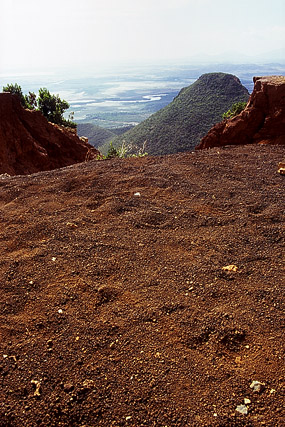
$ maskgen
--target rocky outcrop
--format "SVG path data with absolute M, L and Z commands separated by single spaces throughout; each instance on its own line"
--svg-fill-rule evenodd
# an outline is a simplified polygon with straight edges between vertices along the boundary
M 201 141 L 195 149 L 202 149 L 220 146 L 250 144 L 254 143 L 263 144 L 281 144 L 285 145 L 285 76 L 267 76 L 265 77 L 254 77 L 254 89 L 246 107 L 239 115 L 231 119 L 223 121 L 215 125 Z
M 54 169 L 85 161 L 97 157 L 100 153 L 85 141 L 80 139 L 75 132 L 69 129 L 58 126 L 47 121 L 45 117 L 38 111 L 32 111 L 24 109 L 21 105 L 18 97 L 9 93 L 0 93 L 0 174 L 6 173 L 12 175 L 27 174 Z

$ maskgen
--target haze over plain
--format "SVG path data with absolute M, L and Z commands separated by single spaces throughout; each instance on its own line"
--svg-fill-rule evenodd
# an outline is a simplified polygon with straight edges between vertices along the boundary
M 285 57 L 285 6 L 283 0 L 273 0 L 269 3 L 264 0 L 242 0 L 238 2 L 225 0 L 162 0 L 107 0 L 103 2 L 99 0 L 52 0 L 48 2 L 40 0 L 11 0 L 1 2 L 0 27 L 1 51 L 0 74 L 13 73 L 51 72 L 59 68 L 71 69 L 87 75 L 113 66 L 124 65 L 135 65 L 141 63 L 212 61 L 243 62 L 258 61 L 263 62 L 280 60 Z

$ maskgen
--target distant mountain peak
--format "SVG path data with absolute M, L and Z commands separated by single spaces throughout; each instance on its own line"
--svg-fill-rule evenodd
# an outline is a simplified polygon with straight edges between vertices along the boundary
M 140 147 L 146 140 L 146 151 L 151 155 L 170 154 L 185 151 L 193 150 L 200 140 L 214 124 L 220 121 L 223 113 L 227 111 L 235 102 L 243 101 L 247 101 L 249 97 L 248 90 L 243 86 L 238 78 L 234 75 L 221 72 L 214 72 L 201 75 L 192 85 L 182 89 L 173 101 L 165 107 L 157 112 L 141 123 L 115 140 L 115 144 L 119 144 L 124 141 L 128 144 L 133 144 Z

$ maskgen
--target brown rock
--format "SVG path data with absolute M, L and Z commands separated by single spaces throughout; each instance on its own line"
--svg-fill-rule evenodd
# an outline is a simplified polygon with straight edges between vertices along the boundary
M 254 77 L 254 89 L 246 107 L 239 115 L 231 119 L 223 121 L 215 125 L 201 141 L 195 149 L 203 149 L 217 146 L 234 145 L 239 145 L 255 143 L 266 144 L 285 144 L 285 76 L 267 76 L 265 77 Z
M 32 111 L 24 109 L 21 105 L 18 97 L 9 93 L 0 93 L 0 174 L 7 173 L 11 175 L 24 174 L 31 174 L 39 171 L 50 170 L 89 160 L 101 154 L 84 140 L 81 139 L 77 136 L 76 131 L 53 124 L 47 121 L 45 117 L 38 111 Z

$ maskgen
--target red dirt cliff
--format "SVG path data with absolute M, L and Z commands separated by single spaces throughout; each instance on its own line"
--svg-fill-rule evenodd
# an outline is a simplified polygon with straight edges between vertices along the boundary
M 239 145 L 256 143 L 263 144 L 280 144 L 285 145 L 285 76 L 267 76 L 265 77 L 254 77 L 254 89 L 246 107 L 239 115 L 231 119 L 223 121 L 215 125 L 201 141 L 195 149 L 201 149 L 229 145 Z
M 0 174 L 7 173 L 11 175 L 26 174 L 55 169 L 84 161 L 86 158 L 91 159 L 97 156 L 99 152 L 86 142 L 81 139 L 72 130 L 58 126 L 47 121 L 45 117 L 38 111 L 32 111 L 24 109 L 21 105 L 18 97 L 9 93 L 0 93 Z

